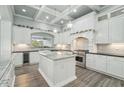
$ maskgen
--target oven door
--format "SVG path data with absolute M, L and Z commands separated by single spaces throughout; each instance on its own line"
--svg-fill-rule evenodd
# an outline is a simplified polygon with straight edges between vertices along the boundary
M 76 56 L 75 59 L 77 62 L 83 62 L 83 57 L 79 56 Z
M 85 56 L 78 56 L 78 54 L 75 58 L 77 67 L 78 66 L 85 67 L 85 61 L 83 60 L 85 60 L 84 57 Z

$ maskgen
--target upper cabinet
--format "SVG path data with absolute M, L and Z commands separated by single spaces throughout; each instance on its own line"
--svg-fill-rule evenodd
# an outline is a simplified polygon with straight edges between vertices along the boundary
M 70 33 L 72 31 L 64 31 L 66 32 L 57 33 L 55 36 L 54 40 L 54 44 L 71 44 L 71 40 Z
M 108 27 L 109 29 L 108 25 L 109 27 L 108 21 L 109 23 L 108 19 L 108 15 L 106 14 L 107 15 L 103 15 L 97 18 L 96 31 L 96 42 L 99 43 L 108 43 L 109 39 L 108 32 L 109 30 Z
M 110 42 L 117 43 L 123 43 L 124 41 L 124 8 L 119 10 L 118 10 L 111 13 L 110 17 L 111 17 L 109 21 L 109 34 Z
M 25 28 L 18 27 L 14 26 L 13 29 L 13 43 L 16 44 L 23 43 L 30 44 L 31 42 L 31 33 L 29 29 Z
M 117 9 L 113 11 L 98 17 L 97 17 L 96 32 L 96 43 L 124 43 L 124 35 L 123 37 L 124 33 L 124 8 L 119 8 L 121 9 Z

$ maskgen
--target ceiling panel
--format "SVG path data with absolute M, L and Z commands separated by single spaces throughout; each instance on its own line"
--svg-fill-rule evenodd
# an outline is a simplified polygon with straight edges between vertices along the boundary
M 55 10 L 59 12 L 62 12 L 70 6 L 68 5 L 47 5 L 47 7 Z
M 48 13 L 44 12 L 42 12 L 38 18 L 38 20 L 45 21 L 46 22 L 50 22 L 54 19 L 55 19 L 56 16 L 54 16 Z M 48 17 L 48 19 L 45 18 Z
M 69 20 L 61 19 L 60 20 L 55 23 L 55 24 L 59 25 L 63 25 L 69 22 Z M 63 23 L 60 22 L 63 21 Z
M 24 5 L 14 5 L 15 13 L 20 15 L 33 18 L 36 12 L 37 14 L 38 10 L 34 8 L 29 7 Z M 26 11 L 27 12 L 23 12 L 22 9 L 25 9 Z
M 91 12 L 94 11 L 88 7 L 84 5 L 83 5 L 76 10 L 78 11 L 74 13 L 73 11 L 68 15 L 70 16 L 75 19 L 76 19 Z

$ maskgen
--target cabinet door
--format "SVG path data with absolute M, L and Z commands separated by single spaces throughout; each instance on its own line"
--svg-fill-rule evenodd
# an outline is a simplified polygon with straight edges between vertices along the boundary
M 59 35 L 60 34 L 56 33 L 54 39 L 54 44 L 58 44 L 59 42 Z
M 113 75 L 123 77 L 123 64 L 124 62 L 118 60 L 119 58 L 110 57 L 108 58 L 109 62 L 107 62 L 107 72 Z
M 87 54 L 86 57 L 86 65 L 87 67 L 95 69 L 95 63 L 96 65 L 94 58 L 93 59 L 94 55 L 90 54 Z
M 108 29 L 108 20 L 105 20 L 98 22 L 96 28 L 96 43 L 108 43 L 109 42 L 108 35 L 109 34 Z
M 38 52 L 30 52 L 30 63 L 39 63 L 40 58 L 39 60 L 39 58 L 40 56 Z
M 122 15 L 120 16 L 114 17 L 110 19 L 109 24 L 109 35 L 111 36 L 109 36 L 111 43 L 123 43 L 124 41 L 124 15 Z
M 21 53 L 15 53 L 13 54 L 14 58 L 13 57 L 14 64 L 15 66 L 19 66 L 23 64 L 23 54 Z
M 18 43 L 16 44 L 21 43 L 25 43 L 30 44 L 31 42 L 31 38 L 30 29 L 22 28 L 18 27 L 14 27 L 13 30 L 14 30 L 13 33 L 13 39 L 14 43 Z
M 94 55 L 94 57 L 96 65 L 95 68 L 96 66 L 96 70 L 106 72 L 106 69 L 107 65 L 106 67 L 107 61 L 107 57 L 102 55 Z

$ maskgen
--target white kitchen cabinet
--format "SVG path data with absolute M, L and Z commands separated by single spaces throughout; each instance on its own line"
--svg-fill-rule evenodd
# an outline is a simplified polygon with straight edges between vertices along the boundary
M 96 70 L 106 72 L 107 66 L 107 56 L 99 55 L 94 55 L 95 63 L 96 64 L 95 67 Z
M 107 23 L 109 23 L 108 19 L 103 20 L 99 21 L 98 21 L 96 25 L 96 43 L 108 43 L 109 41 L 109 24 Z
M 56 33 L 54 36 L 54 44 L 58 44 L 59 42 L 59 33 Z
M 13 29 L 13 43 L 16 44 L 23 43 L 30 44 L 31 42 L 31 38 L 30 29 L 18 27 L 14 26 Z
M 36 63 L 39 63 L 39 52 L 30 52 L 30 63 L 34 63 L 32 64 Z
M 13 53 L 14 58 L 13 56 L 14 65 L 17 66 L 21 66 L 23 63 L 23 53 Z
M 55 36 L 54 40 L 54 44 L 61 44 L 63 39 L 62 38 L 62 33 L 56 33 Z
M 119 16 L 115 17 L 114 17 L 109 20 L 109 34 L 110 42 L 113 43 L 124 43 L 124 15 Z
M 119 59 L 122 59 L 118 57 L 108 57 L 107 68 L 107 73 L 108 73 L 112 75 L 118 76 L 124 78 L 124 59 L 123 61 Z
M 71 44 L 70 31 L 65 31 L 67 32 L 63 32 L 62 35 L 62 43 L 67 44 Z
M 86 57 L 86 67 L 93 69 L 96 69 L 96 64 L 94 59 L 94 55 L 92 54 L 87 54 Z
M 87 54 L 86 57 L 86 64 L 87 68 L 97 71 L 101 73 L 104 72 L 104 74 L 106 74 L 112 76 L 116 78 L 123 79 L 124 77 L 124 58 L 118 57 L 109 56 L 101 55 Z
M 92 69 L 94 69 L 98 71 L 106 72 L 106 67 L 107 67 L 106 65 L 107 61 L 107 57 L 102 55 L 101 55 L 87 54 L 86 57 L 86 66 Z
M 70 31 L 65 31 L 67 32 L 58 33 L 56 34 L 54 40 L 54 44 L 71 44 Z

